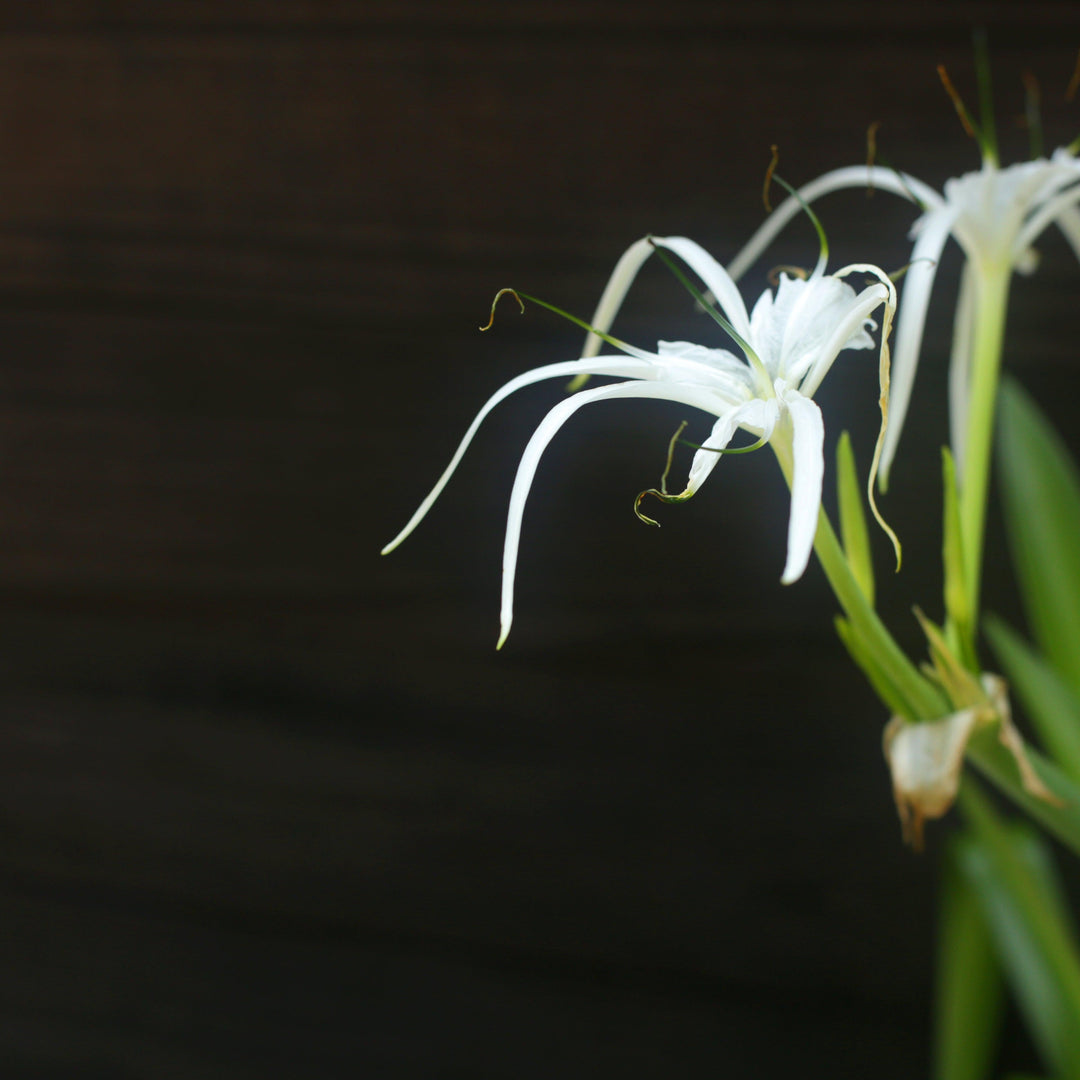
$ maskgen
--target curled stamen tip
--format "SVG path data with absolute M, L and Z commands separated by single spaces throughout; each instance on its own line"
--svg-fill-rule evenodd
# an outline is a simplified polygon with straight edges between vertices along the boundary
M 944 64 L 938 64 L 937 71 L 944 88 L 954 106 L 965 132 L 969 137 L 976 138 L 976 132 L 967 109 L 951 81 Z
M 872 170 L 874 166 L 876 157 L 876 135 L 881 125 L 881 121 L 875 120 L 868 126 L 866 138 L 867 144 L 867 167 L 868 171 L 867 188 L 867 198 L 871 197 L 874 191 Z
M 687 501 L 693 493 L 688 489 L 677 496 L 654 488 L 640 492 L 635 500 L 634 509 L 635 515 L 642 521 L 653 526 L 660 527 L 658 522 L 642 513 L 639 508 L 641 503 L 646 495 L 650 495 L 665 503 L 679 503 Z
M 1072 76 L 1065 93 L 1065 102 L 1071 102 L 1074 98 L 1080 85 L 1080 52 L 1078 52 L 1077 59 Z
M 658 528 L 661 527 L 659 522 L 640 511 L 640 506 L 646 495 L 654 495 L 660 498 L 660 493 L 654 489 L 649 489 L 639 492 L 635 499 L 633 509 L 637 518 L 644 523 Z
M 479 327 L 481 332 L 490 329 L 493 323 L 496 306 L 503 295 L 508 293 L 514 296 L 518 303 L 520 308 L 520 313 L 524 315 L 525 309 L 524 302 L 515 290 L 511 288 L 503 288 L 498 291 L 493 300 L 491 308 L 489 320 L 487 324 Z
M 771 268 L 767 275 L 767 281 L 774 288 L 778 287 L 781 274 L 787 274 L 804 281 L 808 279 L 811 273 L 804 268 L 797 266 L 785 264 L 781 264 Z
M 772 209 L 769 197 L 770 188 L 774 173 L 778 164 L 779 160 L 778 144 L 772 144 L 770 148 L 771 150 L 771 159 L 766 172 L 763 187 L 763 201 L 766 212 L 771 213 Z

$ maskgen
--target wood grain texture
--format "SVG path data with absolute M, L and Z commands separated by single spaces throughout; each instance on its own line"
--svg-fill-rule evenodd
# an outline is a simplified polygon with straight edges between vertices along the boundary
M 901 849 L 879 744 L 883 715 L 830 637 L 831 600 L 816 570 L 792 590 L 779 587 L 787 495 L 764 455 L 726 464 L 699 500 L 667 512 L 659 533 L 632 520 L 632 495 L 655 482 L 679 410 L 631 402 L 585 414 L 551 446 L 529 506 L 514 637 L 494 654 L 502 520 L 517 453 L 559 388 L 528 390 L 493 417 L 438 511 L 393 559 L 376 555 L 423 494 L 483 398 L 513 372 L 577 354 L 578 333 L 533 309 L 478 335 L 494 290 L 510 283 L 587 316 L 620 250 L 645 232 L 690 234 L 726 258 L 760 219 L 760 181 L 773 141 L 792 182 L 862 157 L 865 125 L 879 118 L 882 153 L 934 184 L 977 163 L 933 72 L 938 61 L 971 86 L 970 25 L 989 24 L 1003 117 L 1019 111 L 1023 70 L 1044 80 L 1048 138 L 1069 141 L 1079 114 L 1059 101 L 1080 44 L 1080 12 L 1056 4 L 791 5 L 609 3 L 92 2 L 0 3 L 0 913 L 0 1058 L 4 1077 L 279 1077 L 912 1076 L 926 1072 L 934 865 Z M 920 572 L 882 582 L 888 611 L 918 647 L 908 607 L 936 590 L 936 472 L 955 250 L 943 264 L 914 412 L 888 507 Z M 1061 423 L 1079 386 L 1071 321 L 1080 274 L 1058 237 L 1047 237 L 1038 275 L 1016 283 L 1007 359 Z M 903 265 L 912 214 L 903 204 L 853 191 L 820 204 L 836 257 Z M 643 275 L 620 331 L 640 343 L 702 333 L 678 289 L 658 268 Z M 821 392 L 832 435 L 849 426 L 865 460 L 875 432 L 876 372 L 845 356 Z M 988 576 L 993 604 L 1015 614 L 1001 537 L 994 539 Z M 810 230 L 793 227 L 774 260 L 806 262 Z M 1024 154 L 1024 134 L 1006 130 L 1009 152 Z

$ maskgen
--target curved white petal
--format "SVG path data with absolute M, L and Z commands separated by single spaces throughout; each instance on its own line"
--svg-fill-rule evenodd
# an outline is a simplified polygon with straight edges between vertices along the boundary
M 831 171 L 798 189 L 799 199 L 790 196 L 765 220 L 745 246 L 728 265 L 728 273 L 733 280 L 738 281 L 785 226 L 803 210 L 800 200 L 807 204 L 833 191 L 872 184 L 874 188 L 890 192 L 932 209 L 943 205 L 942 197 L 927 185 L 911 176 L 878 166 L 863 166 L 847 167 Z
M 1056 218 L 1056 223 L 1077 257 L 1080 261 L 1080 211 L 1074 206 L 1069 206 L 1061 211 Z
M 659 377 L 704 386 L 720 396 L 730 398 L 732 406 L 738 404 L 754 393 L 754 383 L 747 364 L 725 350 L 718 350 L 691 343 L 659 341 L 657 349 Z
M 653 247 L 648 238 L 642 238 L 630 246 L 619 259 L 603 292 L 594 314 L 591 325 L 602 333 L 606 333 L 610 328 L 625 296 L 641 267 L 653 252 Z M 596 355 L 603 341 L 596 333 L 590 332 L 586 338 L 582 353 L 582 358 L 589 358 Z
M 1013 242 L 1013 258 L 1015 259 L 1035 242 L 1039 235 L 1066 210 L 1075 206 L 1080 200 L 1080 183 L 1060 193 L 1044 202 L 1038 209 L 1025 223 Z M 1069 182 L 1080 179 L 1080 174 L 1076 174 Z
M 682 494 L 689 496 L 695 494 L 719 462 L 722 454 L 718 452 L 726 448 L 737 430 L 742 428 L 767 440 L 771 437 L 780 414 L 775 398 L 767 400 L 756 398 L 734 408 L 720 417 L 715 424 L 712 431 L 695 455 L 690 468 L 686 488 Z
M 581 374 L 608 375 L 618 377 L 644 378 L 655 377 L 655 362 L 642 358 L 601 357 L 596 359 L 563 362 L 544 366 L 526 372 L 511 380 L 492 395 L 474 418 L 443 473 L 402 530 L 381 550 L 383 555 L 390 553 L 406 539 L 421 521 L 439 496 L 456 469 L 482 422 L 495 407 L 517 390 L 544 380 Z
M 546 447 L 562 425 L 580 408 L 596 401 L 615 398 L 653 398 L 669 400 L 712 412 L 715 401 L 704 389 L 674 383 L 633 381 L 614 384 L 580 392 L 565 399 L 549 411 L 531 437 L 520 460 L 511 494 L 504 547 L 500 636 L 497 647 L 501 647 L 509 634 L 513 618 L 513 592 L 523 513 L 539 461 Z
M 854 294 L 849 286 L 815 271 L 806 281 L 781 273 L 774 308 L 785 321 L 775 374 L 790 380 L 799 378 L 807 366 L 807 358 L 818 351 L 817 342 L 836 302 Z M 785 307 L 783 301 L 785 293 L 795 296 Z
M 665 248 L 673 252 L 693 269 L 719 304 L 725 315 L 736 331 L 745 341 L 750 339 L 750 323 L 742 296 L 734 282 L 720 263 L 697 243 L 684 237 L 654 237 L 653 242 L 656 246 Z
M 969 392 L 974 326 L 975 276 L 970 261 L 965 261 L 962 271 L 953 331 L 952 352 L 950 362 L 948 382 L 950 426 L 950 439 L 957 475 L 962 480 L 970 393 Z
M 874 343 L 864 332 L 860 334 L 869 316 L 880 306 L 888 301 L 888 294 L 881 283 L 873 283 L 857 295 L 853 294 L 850 307 L 836 323 L 830 336 L 817 351 L 812 363 L 802 379 L 799 389 L 804 396 L 812 397 L 839 354 L 844 348 L 872 348 Z
M 1080 213 L 1075 206 L 1066 206 L 1064 210 L 1058 214 L 1054 222 L 1058 229 L 1061 229 L 1064 236 L 1076 257 L 1080 260 Z
M 899 308 L 895 350 L 893 355 L 890 406 L 890 421 L 883 444 L 880 467 L 879 480 L 882 491 L 887 487 L 888 477 L 902 429 L 911 394 L 918 362 L 927 309 L 940 257 L 956 216 L 956 207 L 949 207 L 933 211 L 925 217 L 911 257 L 911 263 L 906 275 Z
M 807 565 L 813 546 L 821 502 L 824 468 L 823 444 L 824 430 L 820 409 L 813 401 L 794 390 L 787 390 L 782 397 L 792 422 L 793 438 L 793 473 L 791 487 L 791 507 L 789 520 L 787 560 L 781 580 L 783 584 L 789 584 L 801 577 Z

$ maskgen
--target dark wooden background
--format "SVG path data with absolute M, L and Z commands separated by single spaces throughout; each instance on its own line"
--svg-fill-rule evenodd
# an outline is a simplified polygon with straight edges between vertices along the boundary
M 1041 77 L 1051 146 L 1078 134 L 1080 107 L 1060 101 L 1080 43 L 1080 9 L 1062 4 L 761 5 L 632 0 L 502 4 L 324 0 L 8 0 L 0 19 L 0 1076 L 46 1078 L 785 1076 L 906 1078 L 926 1075 L 938 826 L 922 858 L 902 849 L 879 745 L 884 716 L 831 637 L 832 602 L 816 567 L 794 588 L 781 588 L 787 494 L 766 453 L 725 462 L 695 502 L 662 510 L 663 530 L 644 529 L 629 513 L 633 493 L 654 483 L 681 409 L 623 402 L 580 414 L 547 453 L 526 518 L 515 634 L 494 653 L 504 508 L 518 453 L 559 386 L 527 391 L 493 417 L 442 504 L 392 559 L 377 555 L 427 489 L 484 396 L 518 370 L 577 355 L 579 333 L 535 308 L 478 335 L 494 290 L 512 284 L 587 316 L 623 246 L 646 232 L 689 234 L 728 259 L 761 218 L 760 185 L 771 142 L 793 183 L 863 157 L 866 124 L 879 119 L 882 155 L 933 183 L 978 164 L 933 71 L 941 60 L 972 99 L 971 26 L 989 24 L 1008 155 L 1023 156 L 1021 72 Z M 882 584 L 887 611 L 916 649 L 911 602 L 936 610 L 937 447 L 946 435 L 941 393 L 958 257 L 943 265 L 916 400 L 887 508 L 906 541 L 911 572 Z M 1074 320 L 1080 273 L 1058 236 L 1047 236 L 1040 273 L 1016 284 L 1008 360 L 1063 425 L 1079 389 Z M 904 264 L 911 210 L 894 198 L 851 192 L 820 203 L 836 259 Z M 849 426 L 865 463 L 875 434 L 876 371 L 864 354 L 845 354 L 820 393 L 831 439 Z M 631 341 L 709 334 L 660 267 L 645 272 L 620 328 Z M 1014 613 L 1000 536 L 991 540 L 990 602 Z M 813 233 L 798 223 L 768 262 L 812 261 Z

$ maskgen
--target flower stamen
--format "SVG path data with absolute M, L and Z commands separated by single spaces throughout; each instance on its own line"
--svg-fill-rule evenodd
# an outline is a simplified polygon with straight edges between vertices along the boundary
M 873 177 L 873 169 L 877 153 L 876 134 L 881 125 L 880 121 L 875 120 L 868 127 L 866 136 L 867 148 L 867 198 L 871 198 L 874 192 Z
M 771 268 L 767 275 L 767 280 L 771 287 L 776 288 L 779 286 L 781 274 L 786 274 L 804 281 L 808 279 L 809 273 L 805 268 L 786 264 L 782 264 Z
M 771 151 L 772 156 L 765 175 L 762 194 L 764 207 L 767 213 L 772 213 L 772 208 L 769 197 L 770 188 L 774 173 L 779 161 L 778 144 L 771 144 Z
M 1043 156 L 1043 133 L 1041 113 L 1041 91 L 1037 78 L 1029 71 L 1025 71 L 1022 76 L 1025 89 L 1025 112 L 1023 122 L 1028 131 L 1031 159 L 1034 160 Z
M 688 421 L 682 421 L 677 429 L 670 439 L 668 449 L 665 467 L 662 474 L 660 484 L 660 490 L 665 494 L 667 494 L 666 482 L 672 465 L 675 447 L 682 433 L 688 425 Z
M 636 497 L 634 503 L 634 512 L 640 521 L 649 525 L 660 528 L 659 522 L 640 511 L 640 505 L 646 496 L 650 495 L 665 503 L 679 503 L 690 499 L 693 493 L 689 492 L 678 495 L 673 495 L 654 488 L 640 492 Z
M 993 101 L 991 70 L 987 33 L 984 27 L 974 32 L 975 67 L 981 118 L 981 133 L 980 142 L 985 159 L 994 165 L 998 165 L 998 153 Z
M 1064 99 L 1067 102 L 1071 102 L 1080 88 L 1080 51 L 1078 51 L 1077 59 L 1074 68 L 1070 81 L 1065 92 Z
M 492 302 L 489 320 L 487 324 L 478 328 L 483 332 L 491 328 L 493 324 L 496 306 L 501 297 L 508 293 L 514 296 L 518 303 L 520 308 L 520 314 L 524 315 L 525 309 L 524 303 L 518 293 L 513 288 L 503 288 L 498 291 Z
M 944 88 L 952 102 L 966 134 L 974 139 L 981 142 L 981 138 L 977 131 L 977 127 L 962 99 L 951 81 L 944 64 L 938 64 L 937 70 Z
M 809 218 L 819 238 L 819 260 L 815 269 L 816 273 L 823 272 L 828 260 L 829 248 L 827 236 L 822 223 L 816 214 L 796 189 L 780 176 L 773 173 L 772 179 L 781 186 L 793 197 L 797 200 L 801 208 Z

